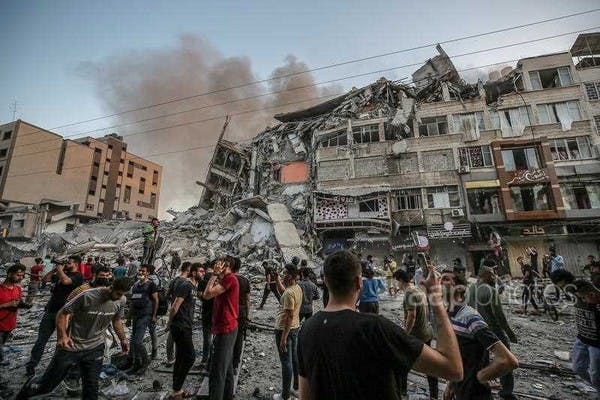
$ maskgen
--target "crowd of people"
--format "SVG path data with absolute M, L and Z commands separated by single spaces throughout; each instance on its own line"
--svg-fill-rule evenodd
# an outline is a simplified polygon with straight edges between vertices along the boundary
M 387 255 L 379 266 L 373 257 L 344 250 L 330 255 L 324 260 L 319 280 L 306 261 L 295 257 L 287 264 L 263 263 L 265 279 L 263 295 L 257 310 L 263 309 L 272 292 L 278 305 L 274 327 L 273 345 L 281 364 L 281 389 L 273 399 L 400 399 L 406 396 L 410 369 L 426 375 L 431 399 L 439 399 L 439 378 L 448 380 L 443 399 L 492 399 L 491 381 L 499 379 L 501 399 L 515 399 L 513 371 L 519 363 L 509 346 L 519 340 L 507 320 L 500 299 L 501 286 L 497 276 L 498 260 L 493 254 L 483 260 L 478 270 L 476 283 L 468 284 L 465 265 L 457 258 L 451 266 L 435 267 L 424 253 L 404 255 L 399 263 Z M 8 268 L 6 278 L 0 286 L 0 345 L 4 345 L 17 325 L 18 309 L 30 307 L 47 289 L 51 290 L 25 370 L 29 378 L 15 398 L 26 399 L 51 392 L 65 379 L 81 381 L 81 398 L 96 400 L 103 357 L 110 352 L 106 343 L 116 342 L 127 356 L 121 370 L 132 376 L 148 376 L 150 362 L 158 357 L 157 321 L 165 315 L 167 332 L 165 366 L 172 367 L 172 391 L 169 398 L 179 400 L 196 395 L 183 389 L 189 373 L 196 362 L 196 346 L 202 346 L 199 368 L 208 372 L 210 400 L 234 398 L 234 377 L 239 370 L 250 316 L 251 286 L 248 278 L 240 274 L 241 260 L 228 254 L 205 263 L 183 261 L 174 256 L 168 278 L 161 279 L 150 262 L 153 248 L 144 241 L 144 257 L 122 257 L 111 267 L 101 258 L 70 256 L 66 259 L 38 258 L 30 269 L 17 262 Z M 591 280 L 577 279 L 565 269 L 564 261 L 552 248 L 547 272 L 558 291 L 566 290 L 576 297 L 577 338 L 573 350 L 573 368 L 577 374 L 600 390 L 600 292 L 598 288 L 600 265 L 591 255 L 588 261 Z M 529 247 L 527 256 L 517 260 L 523 271 L 523 301 L 537 307 L 532 295 L 537 269 L 537 251 Z M 379 299 L 386 294 L 391 297 L 403 295 L 403 322 L 379 316 Z M 43 372 L 37 370 L 54 331 L 58 337 L 51 361 Z M 194 343 L 193 329 L 199 319 L 202 325 L 202 343 Z M 25 298 L 20 284 L 27 272 L 30 278 Z M 322 299 L 324 308 L 314 314 L 314 300 Z M 148 331 L 151 339 L 150 355 L 143 340 Z M 6 386 L 7 378 L 0 367 L 0 385 Z M 197 298 L 201 303 L 200 319 L 195 316 Z

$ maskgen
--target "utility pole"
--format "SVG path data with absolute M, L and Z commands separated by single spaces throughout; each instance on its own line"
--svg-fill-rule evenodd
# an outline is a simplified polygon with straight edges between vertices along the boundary
M 16 100 L 9 104 L 9 111 L 12 112 L 12 120 L 10 121 L 15 121 L 16 119 L 17 112 L 18 108 L 18 103 Z

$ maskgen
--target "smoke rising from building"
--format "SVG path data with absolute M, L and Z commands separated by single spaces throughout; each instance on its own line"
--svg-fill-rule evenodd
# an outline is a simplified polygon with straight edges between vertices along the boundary
M 168 208 L 182 209 L 197 204 L 202 189 L 195 184 L 195 180 L 204 180 L 214 145 L 223 127 L 224 118 L 198 123 L 191 122 L 210 118 L 310 99 L 340 92 L 339 86 L 315 87 L 303 87 L 315 82 L 312 74 L 308 73 L 270 81 L 266 84 L 252 85 L 120 115 L 106 125 L 128 123 L 165 114 L 180 113 L 175 115 L 120 127 L 113 130 L 123 135 L 150 130 L 154 132 L 124 137 L 129 145 L 128 150 L 140 156 L 207 146 L 203 148 L 146 158 L 163 165 L 163 179 L 160 198 L 160 215 Z M 252 69 L 250 58 L 244 56 L 226 57 L 203 38 L 183 34 L 174 46 L 160 49 L 134 50 L 97 62 L 89 62 L 81 65 L 81 75 L 95 83 L 97 94 L 110 114 L 243 84 L 262 79 Z M 319 100 L 278 108 L 273 108 L 232 117 L 225 138 L 234 141 L 248 140 L 274 121 L 271 115 L 316 104 Z M 270 78 L 306 70 L 308 66 L 289 54 L 282 65 L 272 71 Z M 290 90 L 299 87 L 304 88 L 300 89 L 199 110 L 194 109 L 259 95 L 266 92 Z M 167 128 L 174 125 L 182 126 Z

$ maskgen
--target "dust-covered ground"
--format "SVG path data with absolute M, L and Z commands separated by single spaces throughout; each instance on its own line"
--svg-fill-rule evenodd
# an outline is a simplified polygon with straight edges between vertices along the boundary
M 564 373 L 530 368 L 520 368 L 515 371 L 515 391 L 522 399 L 593 399 L 596 395 L 591 388 L 581 380 L 568 372 L 570 365 L 556 357 L 554 351 L 571 351 L 576 332 L 572 307 L 567 307 L 556 323 L 547 316 L 525 316 L 510 311 L 516 306 L 505 305 L 506 313 L 519 339 L 518 343 L 512 345 L 512 350 L 522 363 L 546 366 L 555 364 L 568 370 Z M 280 366 L 273 333 L 270 329 L 256 328 L 249 330 L 245 348 L 236 399 L 271 399 L 274 393 L 280 392 Z M 165 359 L 165 347 L 166 335 L 161 327 L 159 331 L 159 354 L 144 377 L 128 378 L 122 374 L 112 375 L 110 369 L 105 370 L 109 376 L 102 374 L 101 389 L 126 392 L 121 396 L 109 395 L 105 398 L 145 400 L 166 398 L 171 382 L 171 374 L 156 371 Z M 20 314 L 18 327 L 13 333 L 15 337 L 6 344 L 5 353 L 10 365 L 0 367 L 5 378 L 9 381 L 13 394 L 6 393 L 0 398 L 11 399 L 25 381 L 24 366 L 37 333 L 37 324 L 41 318 L 47 295 L 36 300 L 35 307 Z M 262 285 L 255 285 L 252 294 L 251 321 L 257 325 L 270 327 L 274 326 L 277 304 L 271 293 L 263 310 L 256 310 L 262 296 Z M 402 296 L 392 297 L 383 294 L 380 306 L 381 314 L 398 323 L 403 323 Z M 409 395 L 411 399 L 427 399 L 427 381 L 420 375 L 411 373 L 409 377 Z M 204 378 L 201 371 L 195 370 L 186 380 L 185 389 L 196 392 Z M 55 336 L 46 347 L 45 355 L 36 373 L 42 373 L 49 361 L 55 348 Z M 201 329 L 193 331 L 198 363 L 201 355 Z M 51 397 L 57 398 L 68 398 L 64 385 L 60 385 Z M 318 300 L 315 304 L 315 312 L 323 306 Z M 440 382 L 441 393 L 445 384 Z

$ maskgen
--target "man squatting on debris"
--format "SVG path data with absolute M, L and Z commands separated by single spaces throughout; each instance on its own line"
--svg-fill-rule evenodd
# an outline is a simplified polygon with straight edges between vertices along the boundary
M 125 304 L 124 296 L 130 288 L 128 279 L 121 278 L 114 281 L 109 288 L 97 288 L 84 291 L 69 302 L 57 313 L 56 323 L 57 335 L 57 345 L 54 355 L 42 377 L 38 379 L 32 378 L 26 383 L 17 396 L 17 400 L 27 399 L 31 397 L 51 392 L 65 377 L 74 363 L 79 366 L 82 379 L 82 399 L 98 400 L 98 381 L 103 359 L 105 338 L 105 331 L 111 323 L 120 341 L 122 351 L 127 353 L 129 349 L 129 343 L 126 337 L 122 321 Z

